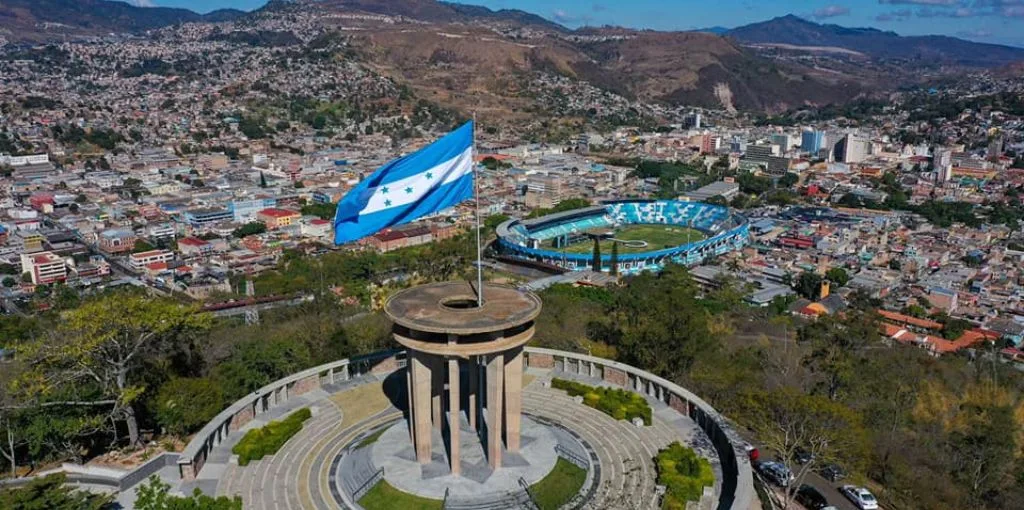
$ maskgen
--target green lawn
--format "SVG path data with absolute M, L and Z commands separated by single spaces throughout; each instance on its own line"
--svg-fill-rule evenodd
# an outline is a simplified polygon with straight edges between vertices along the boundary
M 705 239 L 706 235 L 698 230 L 692 228 L 661 224 L 635 224 L 621 227 L 615 230 L 615 238 L 624 241 L 647 241 L 647 247 L 631 247 L 620 244 L 618 253 L 623 254 L 653 251 L 699 241 Z M 591 253 L 593 249 L 593 242 L 585 241 L 565 248 L 565 253 Z M 602 255 L 611 255 L 612 241 L 605 240 L 600 242 Z
M 406 493 L 394 488 L 383 479 L 360 499 L 358 503 L 366 510 L 442 510 L 442 501 L 419 497 Z
M 388 427 L 382 427 L 381 429 L 368 436 L 364 439 L 358 444 L 357 449 L 366 447 L 371 445 L 377 441 L 388 429 Z
M 566 503 L 580 491 L 587 477 L 586 471 L 560 457 L 551 473 L 531 487 L 531 492 L 537 504 L 541 510 L 556 510 Z

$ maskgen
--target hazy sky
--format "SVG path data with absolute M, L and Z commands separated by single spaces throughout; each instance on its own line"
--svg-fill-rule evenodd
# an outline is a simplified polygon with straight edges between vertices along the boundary
M 462 3 L 483 5 L 493 8 L 516 8 L 535 13 L 571 27 L 608 24 L 663 30 L 682 30 L 715 26 L 733 27 L 787 14 L 795 14 L 816 21 L 856 27 L 870 26 L 907 35 L 932 34 L 950 35 L 978 41 L 1024 46 L 1024 0 L 456 0 Z M 261 6 L 265 0 L 131 0 L 131 3 L 154 3 L 161 6 L 180 6 L 203 12 L 224 7 L 231 7 L 248 10 Z

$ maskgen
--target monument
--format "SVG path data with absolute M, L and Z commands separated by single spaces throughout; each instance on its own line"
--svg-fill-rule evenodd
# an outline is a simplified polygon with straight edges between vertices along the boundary
M 476 289 L 466 282 L 447 282 L 413 287 L 396 293 L 385 303 L 385 312 L 393 320 L 393 338 L 407 349 L 406 381 L 408 398 L 408 428 L 417 461 L 422 465 L 432 461 L 434 429 L 439 430 L 446 450 L 452 475 L 460 475 L 460 424 L 463 401 L 469 429 L 477 434 L 483 446 L 490 469 L 497 471 L 502 467 L 502 451 L 518 452 L 520 447 L 523 365 L 523 347 L 534 335 L 534 320 L 541 310 L 541 301 L 536 295 L 507 286 L 484 283 L 482 305 L 478 306 Z M 467 375 L 464 390 L 462 373 Z

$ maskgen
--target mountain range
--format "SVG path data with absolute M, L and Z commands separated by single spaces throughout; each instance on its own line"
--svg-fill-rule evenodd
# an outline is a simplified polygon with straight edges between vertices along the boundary
M 718 26 L 695 31 L 725 36 L 744 44 L 769 45 L 784 45 L 786 49 L 798 51 L 802 48 L 840 48 L 860 53 L 872 58 L 935 62 L 977 67 L 994 67 L 1024 60 L 1024 49 L 1006 46 L 973 42 L 947 36 L 901 36 L 893 32 L 867 28 L 850 28 L 832 24 L 819 24 L 794 15 L 789 15 L 731 29 Z M 160 7 L 137 7 L 121 1 L 101 0 L 3 0 L 0 4 L 0 34 L 12 41 L 38 42 L 78 35 L 104 35 L 110 33 L 138 32 L 186 22 L 218 22 L 231 21 L 247 14 L 242 11 L 227 8 L 200 15 L 188 9 Z M 498 21 L 562 33 L 574 32 L 560 24 L 536 14 L 514 9 L 493 10 L 486 7 L 432 0 L 318 0 L 328 10 L 348 10 L 396 16 L 436 23 L 469 22 L 476 20 Z M 287 3 L 291 0 L 273 0 L 264 9 L 273 7 L 274 3 Z
M 1000 45 L 973 42 L 946 36 L 902 36 L 890 31 L 883 31 L 872 28 L 850 28 L 832 24 L 818 24 L 793 15 L 789 15 L 725 31 L 724 35 L 745 43 L 783 45 L 820 48 L 825 47 L 840 48 L 861 53 L 876 59 L 894 59 L 927 62 L 937 62 L 976 67 L 989 67 L 1000 66 L 1024 60 L 1024 49 Z
M 180 23 L 204 21 L 215 22 L 229 21 L 248 14 L 243 11 L 232 9 L 216 10 L 206 14 L 199 14 L 188 9 L 160 7 L 137 7 L 124 2 L 103 0 L 2 0 L 0 4 L 0 35 L 14 42 L 44 42 L 68 37 L 105 35 L 111 33 L 135 33 Z
M 629 100 L 761 111 L 775 111 L 841 102 L 885 91 L 916 78 L 912 64 L 990 67 L 1024 60 L 1024 49 L 974 43 L 950 37 L 903 37 L 891 32 L 817 24 L 792 15 L 729 30 L 719 27 L 687 32 L 663 32 L 612 27 L 588 27 L 573 30 L 538 15 L 515 9 L 499 9 L 429 0 L 273 0 L 252 14 L 228 9 L 203 15 L 183 9 L 134 7 L 126 3 L 106 0 L 0 0 L 0 37 L 19 44 L 116 33 L 136 33 L 186 22 L 238 22 L 230 30 L 245 31 L 256 18 L 298 9 L 308 10 L 329 30 L 343 30 L 352 49 L 365 64 L 445 106 L 526 115 L 538 109 L 531 81 L 547 75 L 586 83 Z M 820 52 L 822 48 L 840 48 L 847 53 L 878 62 L 849 61 L 843 58 L 811 59 L 776 58 L 772 53 L 797 51 Z M 374 21 L 372 17 L 335 17 L 334 13 L 376 14 L 392 18 L 389 22 Z M 284 27 L 279 40 L 299 42 Z

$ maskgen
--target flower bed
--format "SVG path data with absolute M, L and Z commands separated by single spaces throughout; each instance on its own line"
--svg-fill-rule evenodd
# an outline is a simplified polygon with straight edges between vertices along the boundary
M 646 400 L 640 395 L 623 389 L 599 387 L 595 387 L 572 381 L 554 378 L 551 383 L 553 388 L 564 390 L 571 396 L 582 396 L 585 405 L 599 410 L 618 420 L 631 420 L 635 418 L 641 418 L 645 425 L 651 425 L 652 411 Z

